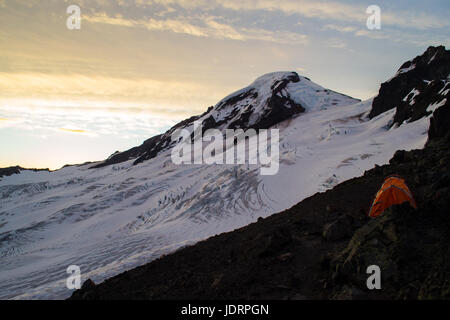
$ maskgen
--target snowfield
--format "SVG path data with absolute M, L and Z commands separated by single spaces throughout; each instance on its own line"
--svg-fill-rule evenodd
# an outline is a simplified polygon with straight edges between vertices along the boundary
M 53 172 L 25 172 L 0 179 L 0 299 L 60 299 L 69 297 L 73 291 L 66 288 L 67 267 L 74 264 L 81 267 L 82 281 L 90 278 L 97 283 L 126 270 L 146 263 L 163 255 L 217 234 L 233 230 L 288 208 L 317 192 L 322 192 L 348 179 L 361 175 L 376 164 L 381 165 L 387 163 L 396 150 L 422 148 L 426 142 L 429 123 L 429 117 L 389 128 L 396 109 L 385 112 L 371 120 L 367 118 L 373 100 L 356 103 L 350 98 L 333 93 L 332 98 L 318 85 L 302 81 L 297 86 L 292 82 L 286 89 L 293 99 L 305 106 L 306 112 L 278 124 L 274 128 L 280 129 L 280 166 L 278 174 L 271 176 L 261 176 L 259 165 L 176 165 L 172 163 L 169 149 L 152 159 L 133 166 L 133 160 L 96 169 L 89 169 L 92 165 L 72 166 Z M 256 81 L 253 85 L 264 92 L 268 78 L 260 84 Z M 211 110 L 217 119 L 227 110 Z

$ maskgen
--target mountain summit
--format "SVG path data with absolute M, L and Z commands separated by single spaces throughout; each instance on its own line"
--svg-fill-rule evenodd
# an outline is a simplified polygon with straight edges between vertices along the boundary
M 142 145 L 123 152 L 114 154 L 103 162 L 93 167 L 97 168 L 134 159 L 136 164 L 153 158 L 163 151 L 171 148 L 174 144 L 171 140 L 171 134 L 177 129 L 183 129 L 192 126 L 194 121 L 201 121 L 203 130 L 214 128 L 222 130 L 229 129 L 267 129 L 281 122 L 306 111 L 319 110 L 334 106 L 343 106 L 359 102 L 360 100 L 326 89 L 316 84 L 306 77 L 299 76 L 296 72 L 276 72 L 266 74 L 258 78 L 250 85 L 229 95 L 210 108 L 203 115 L 194 116 L 175 125 L 165 133 L 146 140 Z

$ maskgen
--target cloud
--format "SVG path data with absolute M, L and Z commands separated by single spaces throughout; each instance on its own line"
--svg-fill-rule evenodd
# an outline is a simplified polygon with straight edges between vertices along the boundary
M 176 33 L 180 33 L 200 37 L 208 37 L 211 33 L 205 28 L 199 27 L 187 21 L 177 20 L 173 19 L 161 20 L 150 19 L 145 22 L 140 22 L 136 23 L 145 26 L 149 30 L 166 31 L 170 31 Z M 212 35 L 222 39 L 222 36 L 217 35 L 214 34 Z
M 373 31 L 365 29 L 359 29 L 354 34 L 359 37 L 366 37 L 377 40 L 388 40 L 395 43 L 403 43 L 416 46 L 421 48 L 426 47 L 433 45 L 439 45 L 450 46 L 450 40 L 447 36 L 433 33 L 410 33 L 399 30 L 392 30 L 386 31 L 382 29 L 381 30 Z
M 56 101 L 55 106 L 75 107 L 79 108 L 85 105 L 90 108 L 111 109 L 121 109 L 133 111 L 149 111 L 155 113 L 168 115 L 177 118 L 203 112 L 208 106 L 217 101 L 232 89 L 225 87 L 219 87 L 212 84 L 195 82 L 171 80 L 159 80 L 148 78 L 119 78 L 107 76 L 90 76 L 79 74 L 71 74 L 21 73 L 14 73 L 0 72 L 0 100 L 7 99 L 1 103 L 6 106 L 16 99 L 29 103 L 24 97 L 28 97 L 36 107 L 42 107 L 37 103 L 42 99 L 44 105 L 48 106 L 50 101 Z
M 349 33 L 354 32 L 358 29 L 354 26 L 351 26 L 347 25 L 343 26 L 331 24 L 327 24 L 321 29 L 326 30 L 330 30 L 337 31 L 343 33 Z
M 201 37 L 244 41 L 255 40 L 286 44 L 308 44 L 310 36 L 289 30 L 277 30 L 252 26 L 251 22 L 239 20 L 241 25 L 237 26 L 228 22 L 219 21 L 217 14 L 223 13 L 223 9 L 231 11 L 238 17 L 244 17 L 246 12 L 264 11 L 269 13 L 280 12 L 287 17 L 297 15 L 314 20 L 313 25 L 326 20 L 326 24 L 320 29 L 324 31 L 334 31 L 362 36 L 374 39 L 387 39 L 396 42 L 406 42 L 416 45 L 424 41 L 415 41 L 416 31 L 429 31 L 450 26 L 450 21 L 445 18 L 423 12 L 414 12 L 407 9 L 400 12 L 384 9 L 384 5 L 380 5 L 381 9 L 382 28 L 388 28 L 394 35 L 403 34 L 409 35 L 400 40 L 392 36 L 375 34 L 361 31 L 365 26 L 368 15 L 366 11 L 367 5 L 358 5 L 335 1 L 280 0 L 276 1 L 262 0 L 250 0 L 246 1 L 238 0 L 157 0 L 153 1 L 136 1 L 135 5 L 145 8 L 153 8 L 157 5 L 165 8 L 156 17 L 145 19 L 125 19 L 121 17 L 111 17 L 104 13 L 86 17 L 89 22 L 102 23 L 132 27 L 140 26 L 155 31 L 167 31 Z M 161 19 L 167 13 L 176 13 L 172 18 Z M 399 28 L 402 30 L 390 30 L 393 28 Z
M 352 34 L 357 37 L 365 37 L 376 40 L 388 40 L 395 43 L 403 43 L 421 47 L 425 47 L 431 45 L 443 45 L 448 46 L 450 42 L 450 39 L 445 35 L 425 31 L 423 32 L 407 32 L 409 31 L 390 28 L 383 28 L 380 30 L 369 30 L 365 28 L 358 28 L 354 26 L 344 25 L 346 26 L 330 24 L 327 24 L 321 29 L 326 31 L 330 30 L 348 34 Z
M 123 17 L 119 14 L 113 17 L 109 16 L 106 13 L 102 12 L 94 15 L 83 15 L 83 20 L 85 20 L 92 23 L 99 23 L 113 25 L 124 26 L 131 27 L 136 25 L 136 22 L 131 20 L 123 19 Z
M 338 49 L 342 49 L 347 48 L 347 44 L 342 41 L 338 39 L 332 39 L 328 41 L 328 46 L 332 48 Z
M 209 35 L 205 32 L 202 29 L 186 21 L 172 19 L 162 20 L 158 20 L 151 18 L 147 20 L 142 20 L 124 19 L 121 15 L 117 15 L 114 17 L 109 16 L 103 12 L 96 14 L 83 16 L 83 19 L 91 23 L 97 23 L 120 26 L 129 27 L 144 27 L 149 30 L 166 31 L 170 31 L 176 33 L 181 33 L 201 37 L 206 37 Z
M 111 136 L 120 136 L 125 134 L 137 137 L 147 138 L 166 130 L 178 121 L 167 116 L 149 113 L 128 113 L 124 111 L 97 110 L 78 108 L 63 108 L 41 107 L 38 109 L 28 106 L 23 106 L 5 107 L 0 104 L 0 116 L 8 116 L 8 121 L 0 121 L 0 128 L 18 129 L 22 132 L 27 131 L 29 135 L 52 135 L 63 133 L 67 133 L 92 137 Z
M 309 41 L 306 35 L 288 31 L 279 30 L 275 31 L 259 28 L 236 27 L 228 24 L 217 21 L 217 17 L 204 15 L 187 17 L 178 17 L 175 19 L 156 19 L 152 18 L 146 19 L 126 19 L 121 16 L 109 16 L 103 12 L 98 14 L 90 15 L 84 17 L 85 20 L 91 23 L 97 23 L 128 27 L 143 27 L 152 31 L 166 31 L 200 37 L 204 37 L 218 39 L 225 39 L 243 41 L 255 40 L 273 42 L 278 43 L 305 44 Z
M 86 130 L 76 129 L 75 129 L 59 128 L 59 130 L 72 133 L 87 133 L 87 131 Z
M 304 17 L 328 22 L 325 28 L 333 29 L 343 32 L 354 32 L 356 28 L 365 26 L 368 15 L 366 11 L 368 5 L 354 4 L 350 4 L 338 1 L 283 0 L 274 1 L 268 0 L 249 0 L 245 1 L 239 0 L 171 0 L 167 1 L 156 1 L 156 3 L 163 4 L 168 7 L 175 5 L 187 10 L 197 10 L 208 11 L 217 10 L 221 8 L 227 9 L 237 13 L 261 11 L 272 12 L 281 12 L 288 17 L 296 14 Z M 398 27 L 405 29 L 427 30 L 445 28 L 450 26 L 450 21 L 445 17 L 427 13 L 408 10 L 394 11 L 385 9 L 384 5 L 380 4 L 382 21 L 383 26 Z M 347 26 L 341 26 L 331 23 L 332 21 L 339 22 L 345 22 Z M 148 5 L 155 3 L 155 1 L 145 3 Z
M 104 159 L 117 150 L 125 150 L 140 144 L 145 140 L 157 134 L 164 132 L 176 123 L 172 118 L 151 114 L 137 114 L 110 112 L 106 110 L 101 111 L 83 110 L 72 108 L 66 109 L 22 107 L 18 106 L 7 108 L 0 103 L 0 117 L 10 119 L 10 121 L 0 121 L 0 149 L 9 151 L 0 153 L 0 166 L 9 166 L 19 164 L 26 167 L 49 167 L 55 170 L 68 163 L 80 163 Z
M 352 23 L 356 22 L 365 24 L 367 17 L 366 10 L 367 6 L 351 4 L 347 4 L 335 1 L 325 1 L 287 0 L 270 1 L 268 0 L 253 0 L 249 1 L 233 0 L 220 0 L 219 2 L 222 6 L 236 11 L 249 10 L 281 11 L 288 15 L 297 14 L 310 18 L 316 18 L 321 20 L 336 21 L 344 21 L 348 23 Z M 396 12 L 385 10 L 381 5 L 382 23 L 387 25 L 408 28 L 424 29 L 435 28 L 442 28 L 450 25 L 450 20 L 425 13 L 412 12 L 405 10 L 401 12 Z M 185 1 L 180 1 L 181 5 Z

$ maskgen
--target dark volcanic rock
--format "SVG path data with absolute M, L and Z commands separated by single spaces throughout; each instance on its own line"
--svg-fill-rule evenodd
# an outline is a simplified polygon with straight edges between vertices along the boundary
M 13 167 L 0 168 L 0 178 L 7 176 L 13 175 L 14 174 L 18 174 L 22 171 L 26 170 L 35 171 L 49 171 L 49 169 L 33 169 L 23 168 L 19 166 L 11 166 Z
M 95 284 L 91 279 L 87 279 L 82 285 L 80 289 L 73 292 L 72 296 L 75 297 L 77 297 L 79 299 L 93 299 L 94 297 L 92 294 L 92 292 L 95 288 Z
M 81 290 L 90 290 L 94 288 L 95 287 L 95 283 L 90 279 L 89 279 L 85 281 L 81 287 Z
M 290 229 L 286 228 L 279 228 L 269 235 L 265 234 L 261 237 L 261 251 L 259 256 L 263 257 L 272 256 L 276 254 L 288 246 L 292 241 L 292 235 L 291 237 Z
M 147 152 L 157 154 L 158 146 L 161 141 L 161 135 L 157 135 L 145 141 L 141 146 L 135 147 L 126 151 L 122 152 L 117 152 L 112 155 L 106 160 L 99 164 L 91 167 L 93 168 L 98 168 L 127 161 L 131 159 L 134 159 L 138 157 Z
M 293 73 L 285 78 L 274 83 L 271 88 L 272 90 L 272 95 L 267 102 L 268 106 L 269 112 L 262 118 L 258 124 L 253 126 L 253 128 L 258 129 L 263 129 L 268 128 L 274 125 L 291 117 L 296 114 L 303 113 L 305 110 L 301 105 L 296 103 L 290 98 L 289 94 L 284 90 L 290 81 L 295 83 L 301 81 L 297 73 Z
M 381 85 L 378 96 L 374 98 L 372 109 L 368 117 L 372 118 L 388 110 L 399 107 L 396 117 L 395 122 L 400 123 L 409 118 L 417 119 L 424 115 L 424 106 L 420 106 L 420 101 L 417 101 L 418 104 L 412 108 L 408 107 L 409 101 L 405 102 L 402 100 L 416 88 L 421 92 L 423 101 L 428 101 L 429 97 L 434 96 L 441 86 L 440 80 L 447 79 L 450 73 L 450 51 L 445 49 L 442 45 L 438 47 L 429 47 L 424 54 L 415 58 L 411 61 L 404 63 L 400 68 L 396 76 Z M 431 81 L 431 85 L 428 89 L 427 81 Z
M 441 105 L 441 107 L 450 105 L 450 90 L 445 91 L 450 88 L 450 80 L 434 80 L 430 82 L 423 82 L 419 84 L 414 88 L 415 92 L 410 93 L 406 98 L 399 102 L 394 119 L 394 123 L 400 125 L 405 121 L 412 122 L 430 114 L 431 112 L 426 110 L 432 105 Z
M 11 175 L 20 173 L 20 171 L 24 168 L 22 168 L 18 166 L 13 166 L 15 167 L 0 168 L 0 178 L 4 176 L 9 176 Z
M 443 137 L 449 132 L 450 128 L 450 109 L 449 102 L 450 104 L 450 99 L 447 99 L 447 102 L 445 106 L 441 107 L 434 112 L 430 120 L 429 137 L 428 141 L 438 139 Z
M 352 221 L 351 217 L 347 216 L 343 216 L 332 222 L 325 225 L 322 236 L 328 241 L 334 241 L 339 240 L 350 237 L 352 234 L 353 229 L 352 226 Z

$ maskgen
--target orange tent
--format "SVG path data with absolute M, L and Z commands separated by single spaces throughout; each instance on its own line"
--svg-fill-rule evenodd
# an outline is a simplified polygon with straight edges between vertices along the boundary
M 404 179 L 396 175 L 388 176 L 377 193 L 372 205 L 369 213 L 369 217 L 376 217 L 383 213 L 386 209 L 392 206 L 392 205 L 401 204 L 405 202 L 409 202 L 412 207 L 417 208 L 417 206 L 411 192 L 407 186 Z

